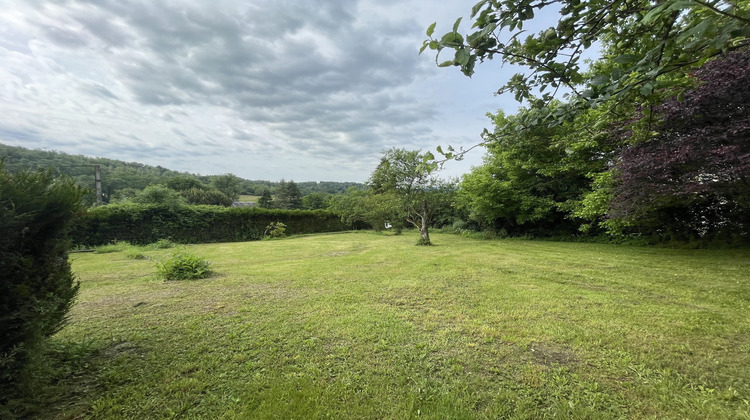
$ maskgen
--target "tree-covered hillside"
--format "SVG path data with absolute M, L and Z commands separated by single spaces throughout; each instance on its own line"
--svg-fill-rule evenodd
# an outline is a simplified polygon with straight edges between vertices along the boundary
M 0 144 L 0 158 L 9 172 L 16 172 L 23 169 L 49 169 L 58 174 L 63 174 L 74 178 L 77 183 L 93 190 L 95 186 L 94 165 L 99 165 L 102 178 L 102 189 L 105 203 L 124 191 L 141 190 L 150 185 L 157 184 L 166 184 L 169 178 L 191 178 L 207 186 L 213 184 L 212 180 L 220 176 L 205 176 L 176 171 L 159 166 L 152 166 L 134 162 L 127 162 L 99 157 L 93 158 L 80 155 L 72 155 L 56 151 L 34 150 Z M 354 182 L 301 182 L 297 185 L 303 197 L 314 192 L 333 194 L 343 193 L 351 186 L 361 186 Z M 281 183 L 263 180 L 248 180 L 240 178 L 241 194 L 261 195 L 266 188 L 272 193 L 276 192 Z

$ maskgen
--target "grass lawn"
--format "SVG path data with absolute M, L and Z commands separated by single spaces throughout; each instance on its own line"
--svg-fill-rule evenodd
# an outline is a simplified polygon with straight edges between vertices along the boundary
M 51 339 L 50 383 L 38 390 L 35 403 L 41 418 L 272 418 L 291 419 L 328 418 L 576 418 L 728 418 L 750 419 L 750 250 L 678 250 L 605 245 L 512 240 L 486 241 L 433 233 L 434 247 L 417 247 L 414 232 L 398 236 L 365 232 L 296 237 L 281 240 L 189 246 L 190 251 L 211 261 L 216 274 L 205 280 L 167 282 L 157 279 L 154 261 L 127 259 L 124 252 L 104 254 L 72 254 L 73 267 L 81 281 L 81 291 L 68 326 Z M 172 253 L 168 249 L 142 251 L 152 259 Z

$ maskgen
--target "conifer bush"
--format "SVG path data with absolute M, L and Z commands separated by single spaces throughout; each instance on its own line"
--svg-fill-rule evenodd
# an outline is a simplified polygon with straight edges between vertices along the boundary
M 83 210 L 83 201 L 86 191 L 75 184 L 73 180 L 54 177 L 51 172 L 24 171 L 10 174 L 0 164 L 0 395 L 10 388 L 6 388 L 18 381 L 20 371 L 45 338 L 57 332 L 65 323 L 68 312 L 79 289 L 68 260 L 69 243 L 66 237 L 68 225 L 75 215 Z

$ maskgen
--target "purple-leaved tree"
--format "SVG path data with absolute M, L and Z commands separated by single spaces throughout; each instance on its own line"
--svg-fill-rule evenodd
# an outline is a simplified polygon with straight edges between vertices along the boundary
M 674 98 L 655 108 L 660 120 L 656 130 L 659 134 L 649 141 L 625 148 L 622 153 L 617 176 L 618 182 L 610 210 L 610 217 L 628 220 L 639 226 L 653 226 L 657 233 L 691 237 L 705 237 L 728 236 L 746 240 L 750 234 L 750 49 L 743 49 L 707 63 L 693 74 L 698 83 L 696 87 L 686 92 L 682 98 Z

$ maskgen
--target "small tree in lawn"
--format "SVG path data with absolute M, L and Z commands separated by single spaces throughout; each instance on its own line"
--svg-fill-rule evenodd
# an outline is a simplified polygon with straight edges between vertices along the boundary
M 421 237 L 419 245 L 431 245 L 428 228 L 432 218 L 432 208 L 431 203 L 440 183 L 433 175 L 438 167 L 431 153 L 423 154 L 419 151 L 409 151 L 404 149 L 392 148 L 385 152 L 380 163 L 371 176 L 370 183 L 375 194 L 392 194 L 399 199 L 400 210 L 404 219 L 419 230 Z

